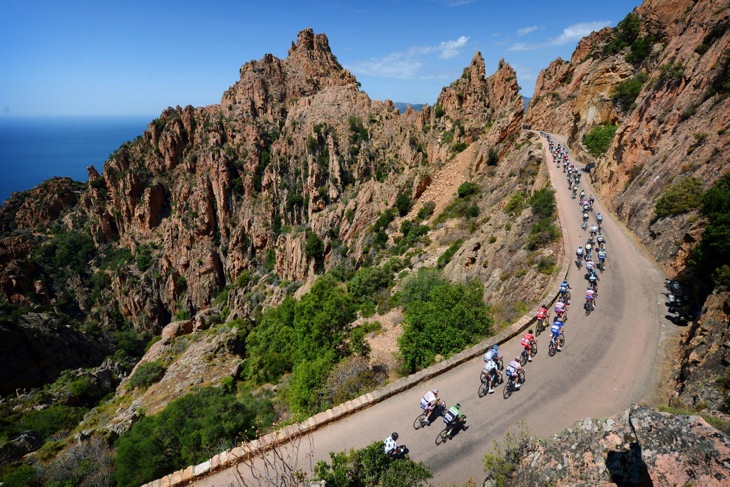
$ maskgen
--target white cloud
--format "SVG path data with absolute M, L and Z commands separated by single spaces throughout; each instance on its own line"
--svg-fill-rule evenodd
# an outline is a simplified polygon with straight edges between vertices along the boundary
M 531 25 L 533 26 L 529 26 L 523 27 L 517 30 L 517 35 L 522 36 L 526 35 L 533 32 L 537 31 L 540 27 L 536 25 Z
M 420 75 L 420 71 L 428 57 L 435 54 L 441 59 L 450 59 L 460 54 L 462 49 L 468 45 L 469 37 L 461 36 L 454 40 L 444 41 L 437 45 L 412 47 L 404 51 L 396 52 L 383 57 L 361 62 L 354 65 L 345 67 L 356 75 L 390 78 L 411 79 L 422 79 L 426 77 Z
M 551 42 L 552 45 L 561 45 L 570 42 L 578 41 L 592 32 L 597 31 L 611 24 L 611 21 L 597 21 L 593 22 L 583 22 L 574 24 L 565 28 L 560 36 Z
M 558 37 L 548 39 L 544 42 L 531 44 L 525 43 L 516 43 L 509 47 L 507 51 L 521 51 L 542 49 L 548 47 L 563 45 L 572 42 L 576 42 L 592 32 L 597 31 L 612 24 L 611 21 L 603 21 L 584 22 L 573 24 L 565 28 Z
M 458 7 L 474 3 L 475 0 L 453 0 L 449 2 L 448 1 L 447 6 L 452 7 Z

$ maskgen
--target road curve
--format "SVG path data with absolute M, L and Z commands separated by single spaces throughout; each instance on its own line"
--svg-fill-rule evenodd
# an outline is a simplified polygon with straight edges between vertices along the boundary
M 476 358 L 412 389 L 311 433 L 313 452 L 308 447 L 300 449 L 300 455 L 312 454 L 314 462 L 329 459 L 328 452 L 361 448 L 396 431 L 400 434 L 399 443 L 407 445 L 412 459 L 425 462 L 434 472 L 433 485 L 461 484 L 470 478 L 480 480 L 484 477 L 483 456 L 523 417 L 531 433 L 542 437 L 557 433 L 579 419 L 612 415 L 639 401 L 659 384 L 655 364 L 663 324 L 663 275 L 651 261 L 639 252 L 603 205 L 597 200 L 594 208 L 604 214 L 604 233 L 607 243 L 607 270 L 600 275 L 598 308 L 587 318 L 581 310 L 586 283 L 584 273 L 571 264 L 568 274 L 574 297 L 565 329 L 566 346 L 552 358 L 547 355 L 548 332 L 538 337 L 539 353 L 526 367 L 526 384 L 505 401 L 501 385 L 495 393 L 482 398 L 477 396 L 478 378 L 483 362 Z M 468 419 L 469 429 L 458 434 L 451 440 L 437 447 L 434 441 L 442 426 L 441 421 L 416 431 L 411 426 L 419 411 L 418 403 L 421 395 L 431 387 L 438 387 L 442 398 L 450 405 L 459 401 Z M 585 244 L 589 232 L 580 229 L 581 211 L 576 200 L 571 199 L 564 174 L 552 161 L 545 139 L 541 137 L 552 184 L 555 189 L 567 257 L 572 263 L 576 246 Z M 219 486 L 240 485 L 233 469 L 227 469 L 195 482 L 198 486 Z M 506 361 L 521 351 L 519 337 L 501 347 Z M 593 192 L 585 174 L 580 185 L 589 195 Z M 298 466 L 307 467 L 309 460 L 301 459 Z M 565 138 L 553 136 L 553 141 L 565 143 Z

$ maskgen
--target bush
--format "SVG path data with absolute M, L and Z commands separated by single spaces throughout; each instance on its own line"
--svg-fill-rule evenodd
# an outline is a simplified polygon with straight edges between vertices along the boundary
M 634 108 L 634 103 L 648 77 L 645 73 L 641 73 L 633 77 L 623 81 L 616 85 L 611 95 L 611 99 L 624 111 L 628 111 Z
M 152 251 L 149 245 L 142 245 L 137 248 L 136 263 L 137 267 L 140 272 L 144 272 L 152 266 L 153 260 Z
M 458 187 L 457 192 L 459 198 L 464 198 L 479 192 L 479 186 L 473 183 L 469 182 L 464 182 Z
M 499 161 L 499 156 L 498 151 L 494 148 L 490 148 L 489 152 L 488 153 L 488 157 L 486 162 L 487 166 L 497 166 Z
M 708 220 L 708 224 L 703 233 L 701 240 L 693 253 L 693 257 L 697 264 L 698 274 L 714 280 L 714 284 L 719 288 L 727 288 L 730 278 L 730 173 L 727 173 L 716 182 L 701 198 L 701 212 Z
M 324 244 L 318 235 L 312 231 L 308 229 L 306 233 L 305 249 L 305 255 L 310 259 L 314 260 L 315 264 L 315 269 L 317 272 L 321 272 L 324 266 Z
M 432 270 L 421 269 L 417 274 L 406 281 L 403 286 L 402 299 L 405 315 L 405 330 L 399 341 L 400 351 L 403 358 L 403 367 L 405 372 L 411 373 L 432 363 L 436 355 L 448 356 L 461 350 L 490 334 L 493 322 L 488 307 L 482 300 L 483 286 L 475 281 L 464 284 L 450 284 L 443 280 L 440 275 Z
M 14 422 L 10 424 L 6 424 L 7 420 L 3 420 L 1 433 L 3 437 L 10 438 L 26 430 L 32 430 L 46 440 L 59 431 L 64 431 L 73 429 L 82 420 L 88 409 L 59 404 L 40 410 L 33 410 L 22 416 Z
M 407 195 L 401 192 L 398 196 L 396 200 L 396 206 L 398 213 L 401 217 L 405 216 L 410 210 L 412 205 L 411 198 Z
M 686 213 L 700 207 L 703 193 L 703 184 L 702 180 L 696 177 L 687 177 L 681 179 L 668 188 L 658 199 L 655 205 L 655 211 L 657 218 L 661 218 Z
M 140 485 L 182 468 L 199 463 L 245 439 L 253 437 L 257 426 L 266 426 L 265 422 L 257 422 L 256 411 L 262 421 L 271 419 L 273 410 L 270 403 L 249 397 L 240 402 L 234 396 L 226 394 L 222 389 L 208 387 L 174 400 L 159 415 L 144 417 L 117 440 L 116 475 L 118 486 Z
M 507 203 L 503 209 L 504 213 L 513 217 L 519 215 L 525 206 L 525 198 L 523 193 L 519 192 L 512 195 Z
M 446 266 L 450 261 L 461 246 L 463 242 L 463 239 L 459 239 L 453 243 L 444 253 L 440 255 L 437 261 L 437 267 L 442 268 Z
M 551 188 L 548 187 L 535 191 L 532 195 L 529 201 L 534 215 L 540 218 L 553 218 L 556 210 L 556 202 L 554 192 Z
M 597 157 L 605 153 L 608 149 L 617 130 L 618 126 L 607 124 L 603 124 L 595 127 L 583 138 L 583 143 L 588 150 L 592 155 Z
M 425 220 L 429 218 L 433 215 L 435 208 L 435 202 L 431 201 L 427 201 L 429 202 L 424 203 L 422 207 L 419 210 L 417 216 L 418 220 Z
M 362 299 L 370 296 L 383 289 L 387 289 L 393 284 L 393 277 L 392 272 L 384 267 L 364 267 L 357 271 L 353 277 L 347 285 L 349 292 L 356 298 Z
M 160 380 L 164 376 L 165 370 L 164 366 L 159 361 L 151 361 L 140 364 L 136 369 L 130 378 L 128 383 L 131 388 L 145 388 Z
M 336 453 L 330 452 L 331 463 L 320 461 L 315 465 L 314 472 L 315 479 L 324 480 L 328 487 L 364 487 L 377 486 L 388 487 L 411 486 L 417 487 L 428 485 L 427 480 L 431 478 L 432 474 L 429 468 L 421 462 L 415 462 L 408 457 L 394 461 L 389 460 L 384 454 L 382 441 L 376 441 L 362 449 Z

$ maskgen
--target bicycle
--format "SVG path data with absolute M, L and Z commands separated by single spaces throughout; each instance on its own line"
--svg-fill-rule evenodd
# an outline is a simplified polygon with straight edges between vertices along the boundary
M 413 423 L 414 430 L 417 430 L 424 427 L 429 425 L 428 417 L 435 413 L 437 417 L 441 415 L 441 411 L 445 406 L 444 402 L 440 398 L 434 407 L 431 411 L 424 411 L 416 417 Z
M 489 390 L 489 383 L 488 379 L 484 379 L 480 381 L 480 385 L 478 389 L 478 397 L 481 398 L 487 395 Z M 496 387 L 503 382 L 502 376 L 499 370 L 496 376 L 492 381 L 492 388 Z
M 543 318 L 538 318 L 536 324 L 535 335 L 538 336 L 547 328 L 547 324 L 549 323 L 549 316 L 545 317 L 547 318 L 541 319 Z
M 552 337 L 550 342 L 548 351 L 548 355 L 552 357 L 556 354 L 558 346 L 563 347 L 565 343 L 565 337 L 563 331 L 561 331 L 557 339 L 554 334 Z
M 515 383 L 514 378 L 509 378 L 509 379 L 504 389 L 503 395 L 504 399 L 508 399 L 516 388 L 516 384 Z M 520 383 L 524 383 L 525 379 L 525 373 L 523 368 L 518 371 L 519 380 L 520 378 Z
M 530 356 L 534 357 L 537 353 L 537 344 L 535 340 L 530 340 L 530 351 L 528 356 L 528 350 L 524 347 L 520 357 L 520 363 L 523 367 L 527 363 Z
M 587 221 L 583 221 L 582 226 L 581 224 L 581 229 L 584 230 L 586 230 L 588 223 Z
M 446 440 L 451 438 L 450 431 L 455 430 L 463 425 L 466 421 L 466 415 L 461 415 L 455 420 L 456 424 L 447 424 L 441 432 L 437 436 L 435 442 L 437 446 L 445 442 Z M 465 430 L 467 428 L 464 426 Z
M 595 297 L 593 303 L 592 301 L 587 299 L 584 305 L 585 315 L 589 316 L 591 312 L 595 309 Z

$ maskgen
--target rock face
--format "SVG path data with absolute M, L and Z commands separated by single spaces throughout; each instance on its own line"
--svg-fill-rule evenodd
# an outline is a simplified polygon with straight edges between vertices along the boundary
M 97 366 L 109 352 L 108 348 L 90 339 L 75 329 L 63 325 L 58 319 L 42 313 L 29 313 L 19 317 L 16 322 L 0 321 L 0 356 L 5 358 L 3 366 L 0 370 L 0 394 L 4 395 L 15 392 L 17 388 L 36 387 L 55 380 L 62 371 L 71 368 Z
M 671 404 L 691 409 L 723 410 L 727 412 L 730 407 L 730 384 L 727 380 L 730 363 L 730 292 L 711 294 L 705 303 L 702 315 L 698 321 L 691 324 L 684 335 L 680 347 L 680 359 L 676 377 L 676 396 L 671 399 Z
M 90 166 L 88 184 L 54 179 L 27 193 L 16 193 L 0 210 L 0 294 L 17 308 L 50 307 L 67 317 L 69 325 L 119 329 L 125 321 L 139 331 L 157 334 L 177 316 L 193 316 L 209 308 L 224 289 L 230 316 L 251 318 L 263 306 L 276 305 L 290 290 L 277 284 L 290 281 L 303 292 L 318 274 L 342 264 L 355 269 L 375 258 L 373 223 L 405 193 L 418 209 L 428 200 L 423 196 L 439 174 L 457 164 L 460 168 L 459 183 L 470 180 L 486 190 L 473 200 L 481 215 L 494 215 L 494 219 L 452 222 L 463 235 L 471 237 L 469 256 L 457 256 L 445 272 L 458 281 L 478 275 L 487 281 L 491 300 L 524 288 L 543 285 L 549 277 L 534 270 L 516 277 L 511 270 L 524 265 L 529 253 L 517 249 L 532 220 L 528 210 L 508 231 L 501 207 L 516 189 L 528 192 L 545 184 L 534 139 L 519 138 L 524 108 L 514 70 L 502 60 L 492 76 L 487 76 L 482 56 L 477 52 L 461 78 L 444 89 L 436 106 L 400 113 L 392 102 L 375 102 L 360 90 L 356 79 L 338 63 L 324 34 L 302 30 L 284 60 L 268 55 L 242 66 L 239 80 L 224 93 L 218 106 L 167 108 L 138 139 L 123 144 L 106 162 L 102 176 Z M 431 263 L 454 242 L 448 230 L 439 228 L 418 265 Z M 456 183 L 433 197 L 443 209 L 456 195 Z M 400 239 L 399 219 L 384 229 L 391 243 Z M 322 243 L 322 253 L 313 255 L 308 248 L 308 238 Z M 488 234 L 499 233 L 495 241 L 476 243 Z M 182 331 L 168 329 L 171 337 Z
M 570 61 L 556 60 L 539 75 L 526 120 L 532 127 L 569 135 L 572 148 L 578 151 L 577 157 L 585 162 L 595 158 L 580 150 L 582 138 L 596 126 L 603 123 L 618 125 L 618 130 L 606 154 L 596 159 L 597 165 L 592 177 L 594 187 L 622 220 L 635 232 L 666 271 L 671 273 L 684 266 L 688 250 L 675 242 L 692 242 L 702 227 L 695 214 L 658 218 L 654 211 L 655 202 L 675 179 L 692 176 L 702 179 L 707 190 L 728 168 L 725 155 L 730 147 L 730 98 L 725 85 L 730 61 L 730 37 L 728 4 L 723 0 L 677 0 L 670 2 L 647 0 L 633 12 L 638 20 L 638 31 L 616 28 L 597 31 L 581 41 Z M 632 104 L 630 97 L 624 104 L 614 97 L 620 84 L 640 77 L 646 77 Z M 632 36 L 640 41 L 621 44 L 616 40 Z
M 586 419 L 550 439 L 525 444 L 516 471 L 508 485 L 601 486 L 689 485 L 718 486 L 727 485 L 730 480 L 730 437 L 710 425 L 698 416 L 686 416 L 663 413 L 644 407 L 632 407 L 621 415 L 599 420 Z

